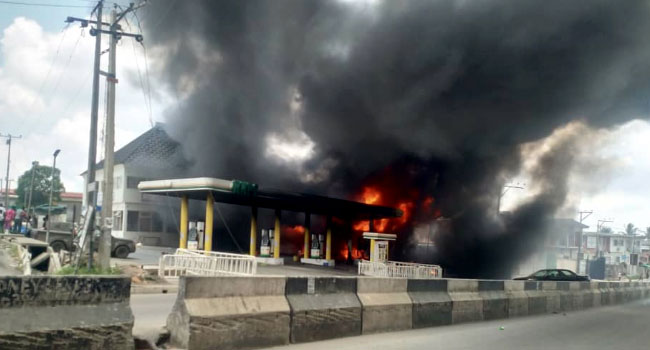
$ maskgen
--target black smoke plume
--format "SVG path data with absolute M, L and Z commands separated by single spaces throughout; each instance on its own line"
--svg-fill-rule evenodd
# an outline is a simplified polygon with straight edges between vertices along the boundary
M 539 186 L 548 189 L 503 218 L 493 214 L 502 184 L 521 170 L 521 144 L 544 138 L 558 128 L 578 119 L 595 128 L 608 127 L 647 115 L 650 68 L 650 14 L 648 1 L 520 1 L 516 0 L 452 1 L 391 0 L 373 1 L 267 0 L 197 1 L 152 1 L 144 10 L 145 35 L 156 58 L 158 76 L 180 102 L 168 112 L 169 129 L 195 164 L 187 175 L 239 178 L 269 186 L 347 197 L 357 193 L 365 180 L 388 168 L 412 180 L 419 190 L 434 197 L 439 214 L 451 219 L 451 233 L 440 238 L 435 258 L 449 271 L 460 276 L 501 277 L 543 237 L 544 223 L 562 206 L 567 195 L 566 176 L 572 162 L 572 139 L 559 143 L 541 159 L 535 174 Z M 295 145 L 303 154 L 296 155 L 285 150 L 273 153 L 273 141 Z M 409 259 L 408 249 L 402 248 L 403 259 Z

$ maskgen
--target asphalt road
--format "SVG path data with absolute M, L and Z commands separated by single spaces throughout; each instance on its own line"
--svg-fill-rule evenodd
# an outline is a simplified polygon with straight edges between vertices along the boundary
M 650 299 L 622 305 L 598 308 L 564 314 L 555 314 L 439 327 L 338 339 L 270 348 L 276 350 L 348 350 L 371 349 L 375 350 L 434 349 L 526 350 L 539 349 L 584 350 L 615 349 L 647 349 L 650 345 Z

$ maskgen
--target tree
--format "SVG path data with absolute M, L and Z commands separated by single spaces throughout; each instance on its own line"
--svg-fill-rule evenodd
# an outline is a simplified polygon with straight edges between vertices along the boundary
M 26 206 L 28 205 L 30 190 L 32 183 L 32 170 L 34 171 L 33 184 L 33 191 L 31 201 L 31 208 L 44 204 L 48 204 L 49 198 L 52 171 L 52 167 L 39 165 L 31 168 L 20 176 L 18 180 L 17 195 L 18 195 L 17 206 Z M 60 170 L 55 168 L 54 175 L 54 183 L 52 195 L 53 204 L 60 201 L 60 194 L 66 190 L 60 180 Z
M 601 233 L 605 233 L 609 234 L 613 233 L 613 230 L 609 227 L 604 226 L 602 227 L 601 227 L 600 231 Z
M 646 239 L 650 239 L 650 227 L 646 227 L 646 231 L 645 236 L 646 234 Z
M 625 233 L 628 235 L 635 235 L 637 229 L 632 223 L 628 223 L 625 228 Z

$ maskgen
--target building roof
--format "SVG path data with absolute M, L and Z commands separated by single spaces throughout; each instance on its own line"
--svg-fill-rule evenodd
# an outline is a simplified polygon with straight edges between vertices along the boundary
M 156 125 L 121 148 L 114 153 L 114 164 L 125 164 L 137 162 L 139 166 L 150 167 L 160 167 L 181 166 L 186 162 L 182 155 L 181 144 L 171 138 L 165 130 L 163 123 L 156 123 Z M 104 161 L 102 160 L 96 164 L 96 170 L 103 169 Z M 82 175 L 86 173 L 85 170 Z
M 645 236 L 646 235 L 640 234 L 630 235 L 619 233 L 614 233 L 594 232 L 584 232 L 583 235 L 588 236 L 612 237 L 619 238 L 644 238 Z
M 64 200 L 64 199 L 71 200 L 82 200 L 83 196 L 83 194 L 79 192 L 62 192 L 60 195 L 61 199 Z
M 575 230 L 574 232 L 578 231 L 582 228 L 588 228 L 589 226 L 581 223 L 573 219 L 567 218 L 555 218 L 550 221 L 550 226 L 553 230 L 560 231 L 566 231 Z

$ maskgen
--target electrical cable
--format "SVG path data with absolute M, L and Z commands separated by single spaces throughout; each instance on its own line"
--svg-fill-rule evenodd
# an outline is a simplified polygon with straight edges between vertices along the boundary
M 10 1 L 0 0 L 0 4 L 16 5 L 27 6 L 50 7 L 63 8 L 93 8 L 93 6 L 85 5 L 58 4 L 38 3 L 33 3 L 14 1 Z

